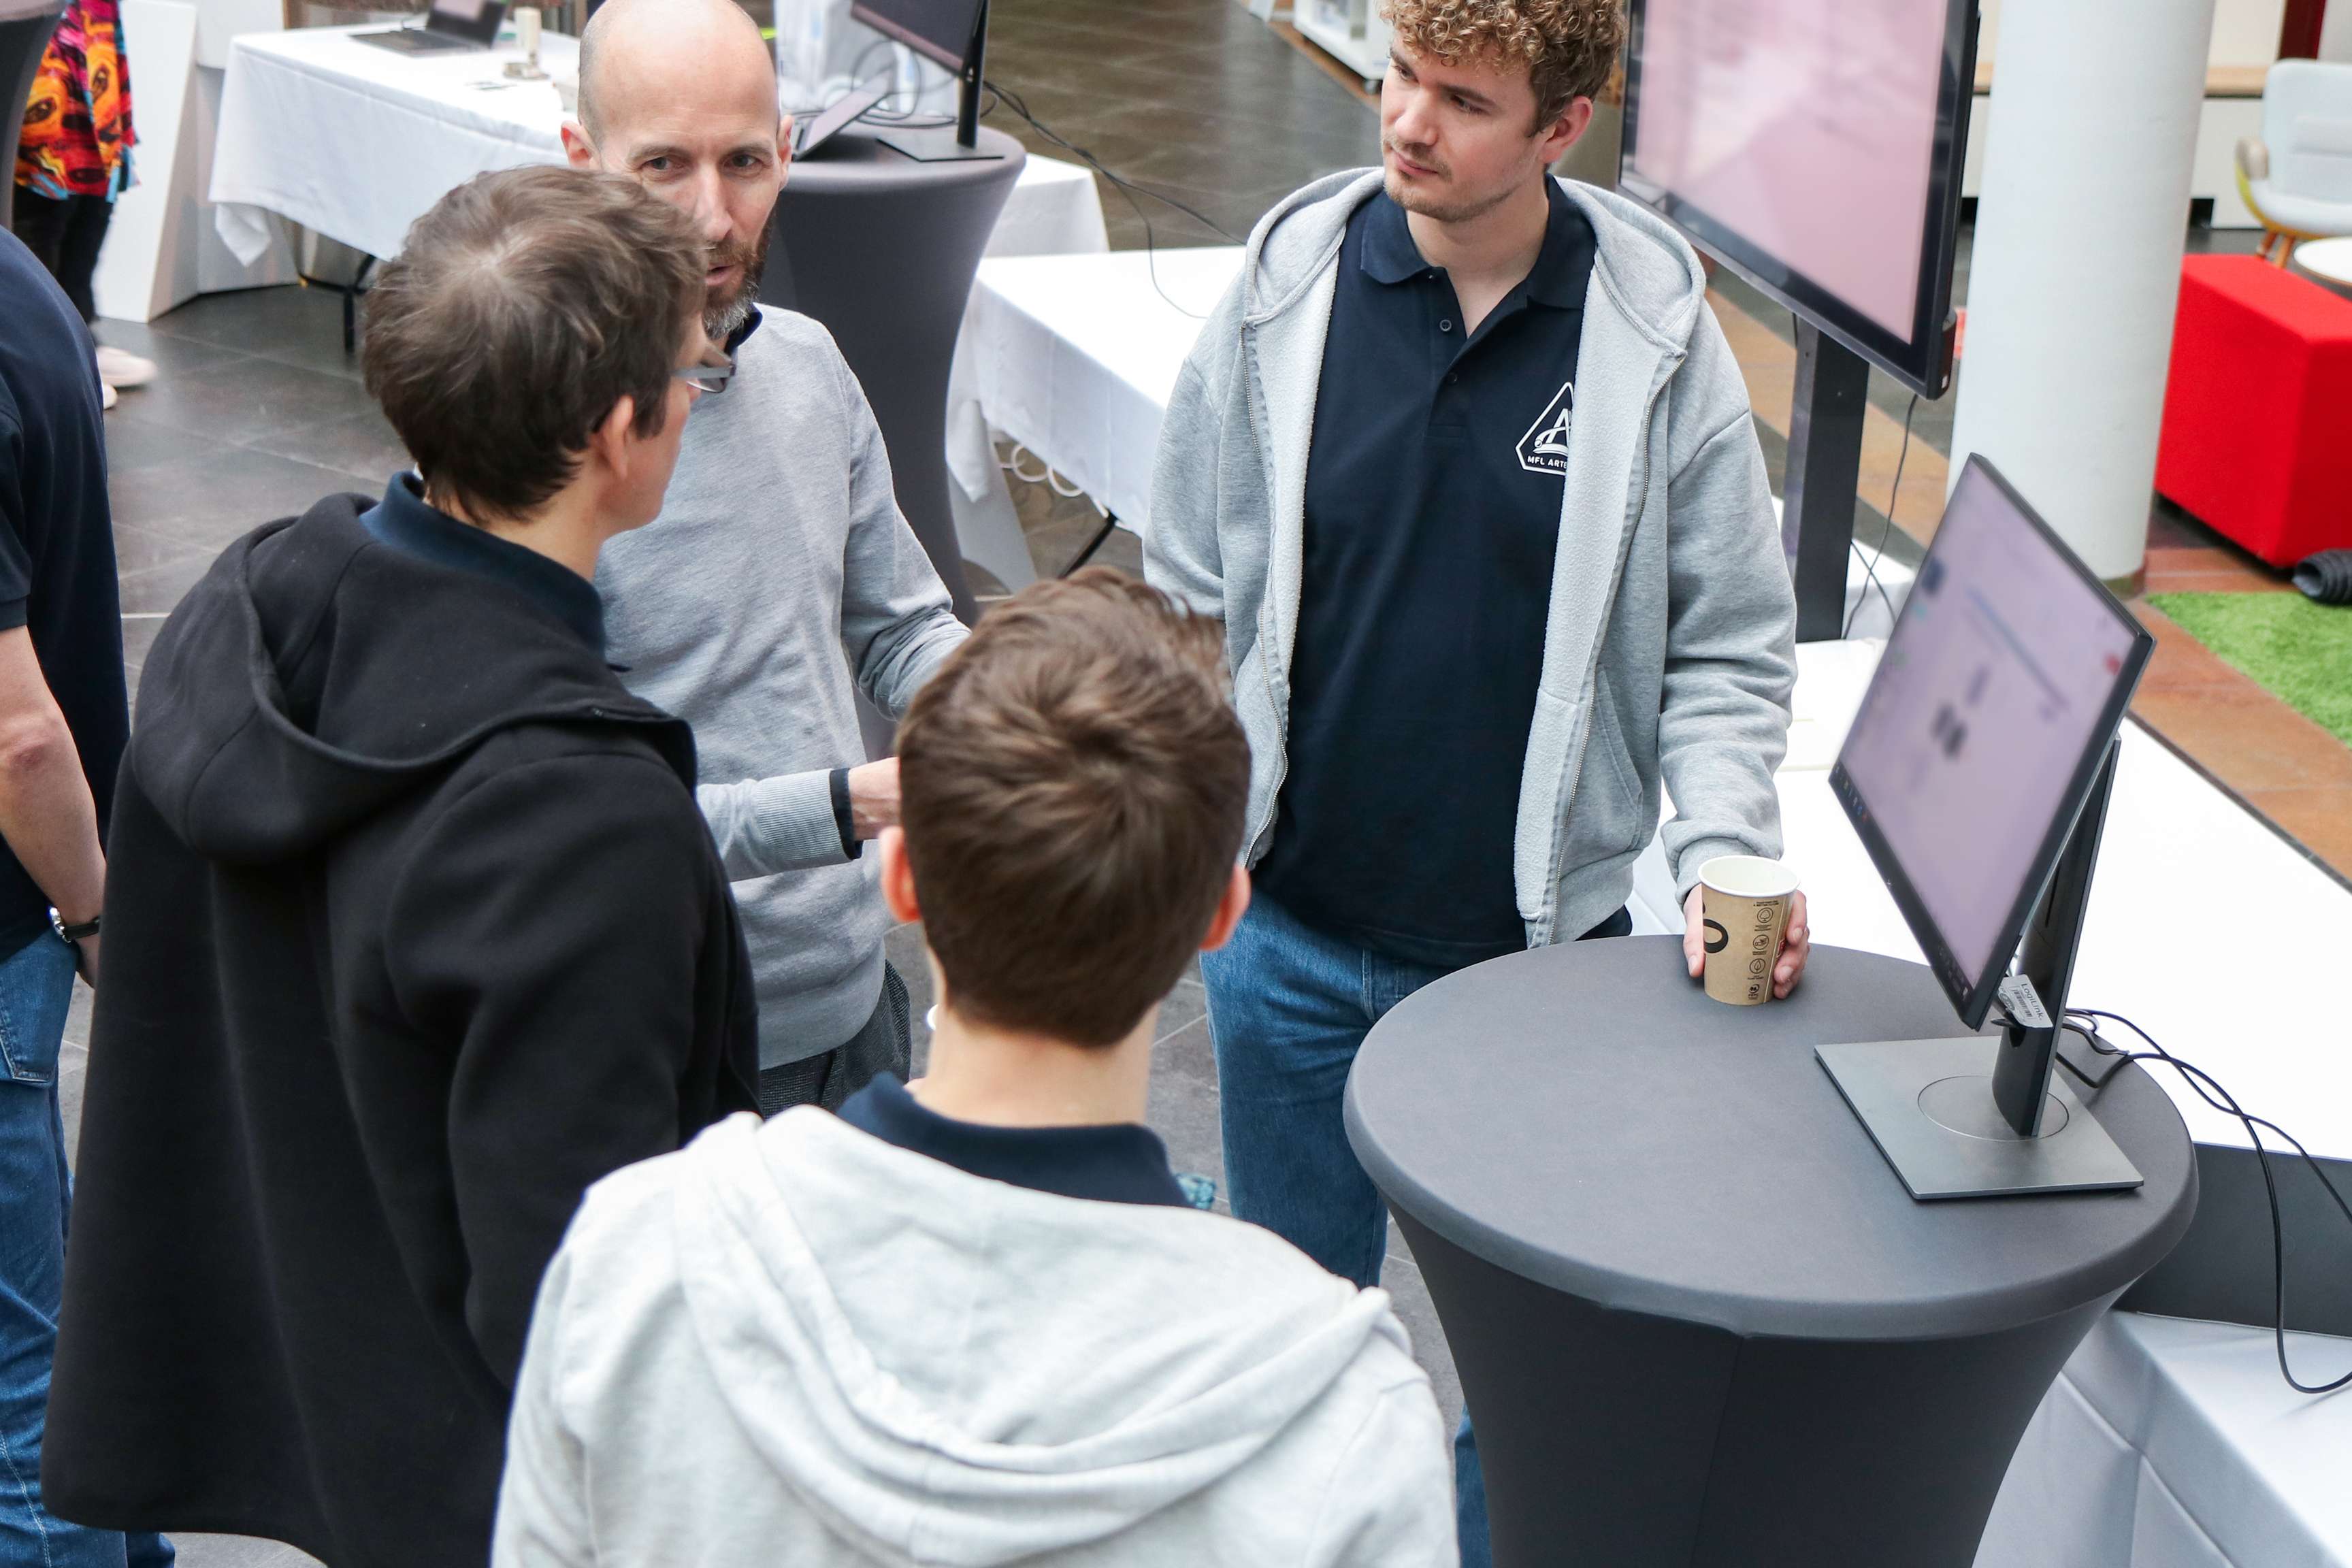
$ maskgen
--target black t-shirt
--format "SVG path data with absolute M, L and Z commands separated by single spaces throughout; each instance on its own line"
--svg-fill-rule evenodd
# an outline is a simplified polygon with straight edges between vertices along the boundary
M 1353 215 L 1341 250 L 1307 467 L 1301 595 L 1292 665 L 1286 773 L 1271 847 L 1255 873 L 1265 892 L 1307 924 L 1407 961 L 1455 967 L 1525 947 L 1513 877 L 1517 801 L 1540 672 L 1570 431 L 1582 312 L 1596 244 L 1589 221 L 1549 181 L 1550 223 L 1533 269 L 1465 339 L 1453 284 L 1415 249 L 1403 210 L 1380 194 Z
M 1164 1145 L 1151 1130 L 1135 1123 L 1044 1128 L 1011 1128 L 971 1123 L 944 1117 L 919 1103 L 892 1074 L 882 1073 L 843 1104 L 839 1115 L 844 1121 L 886 1142 L 982 1177 L 1068 1197 L 1170 1206 L 1188 1206 L 1188 1201 L 1169 1165 Z
M 129 727 L 116 563 L 106 482 L 100 388 L 88 330 L 51 277 L 19 240 L 0 229 L 0 632 L 26 626 L 47 683 L 74 738 L 104 835 Z M 0 959 L 14 954 L 48 926 L 48 898 L 5 846 L 0 844 Z

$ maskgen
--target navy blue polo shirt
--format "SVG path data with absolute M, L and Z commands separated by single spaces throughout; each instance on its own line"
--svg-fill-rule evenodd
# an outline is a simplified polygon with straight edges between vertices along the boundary
M 1171 1171 L 1161 1141 L 1149 1128 L 1130 1123 L 1089 1126 L 1016 1128 L 979 1124 L 947 1118 L 922 1105 L 893 1075 L 881 1073 L 841 1106 L 842 1121 L 887 1142 L 981 1177 L 1074 1198 L 1182 1207 L 1190 1204 Z
M 1286 771 L 1272 846 L 1255 873 L 1261 889 L 1306 923 L 1404 961 L 1454 967 L 1524 948 L 1512 870 L 1518 794 L 1540 673 L 1586 292 L 1596 248 L 1590 222 L 1549 179 L 1549 226 L 1531 272 L 1467 335 L 1450 278 L 1421 258 L 1401 206 L 1379 194 L 1351 217 L 1340 254 L 1307 473 L 1301 595 L 1292 666 Z
M 54 279 L 16 237 L 0 228 L 0 631 L 26 627 L 37 665 L 77 748 L 103 842 L 129 723 L 117 574 L 95 359 L 87 328 Z M 48 929 L 49 899 L 5 844 L 0 842 L 0 959 L 11 957 Z

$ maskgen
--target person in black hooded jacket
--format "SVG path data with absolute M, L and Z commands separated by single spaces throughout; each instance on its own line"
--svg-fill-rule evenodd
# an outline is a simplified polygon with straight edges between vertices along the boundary
M 381 502 L 339 494 L 233 544 L 171 617 L 148 658 L 112 822 L 105 984 L 97 1005 L 44 1482 L 56 1512 L 89 1524 L 271 1536 L 341 1568 L 419 1568 L 486 1560 L 509 1396 L 540 1279 L 587 1185 L 754 1102 L 755 995 L 725 876 L 695 800 L 688 727 L 629 695 L 604 661 L 593 572 L 602 541 L 656 515 L 690 402 L 727 374 L 699 329 L 703 248 L 686 222 L 625 179 L 541 168 L 481 176 L 421 218 L 371 293 L 365 376 L 423 475 L 395 478 Z

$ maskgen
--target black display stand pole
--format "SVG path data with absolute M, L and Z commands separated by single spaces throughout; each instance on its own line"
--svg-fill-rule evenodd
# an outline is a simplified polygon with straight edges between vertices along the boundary
M 1843 633 L 1848 558 L 1852 544 L 1868 383 L 1868 363 L 1800 315 L 1795 321 L 1798 354 L 1793 410 L 1785 473 L 1782 539 L 1794 584 L 1798 611 L 1797 641 L 1835 640 Z
M 984 88 L 985 45 L 989 6 L 984 0 L 976 9 L 974 26 L 958 72 L 959 101 L 953 132 L 944 127 L 893 128 L 880 138 L 883 144 L 908 157 L 928 163 L 1001 159 L 1002 153 L 980 148 L 978 138 L 980 106 Z

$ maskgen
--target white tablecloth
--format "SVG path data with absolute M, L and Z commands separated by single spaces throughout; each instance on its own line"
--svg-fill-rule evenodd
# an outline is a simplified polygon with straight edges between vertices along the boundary
M 210 195 L 221 237 L 241 254 L 254 252 L 268 233 L 268 214 L 276 214 L 373 256 L 397 256 L 409 226 L 447 191 L 486 171 L 563 161 L 560 130 L 565 116 L 552 81 L 509 81 L 502 68 L 520 56 L 509 42 L 495 50 L 404 56 L 355 40 L 341 27 L 240 37 L 230 51 Z M 576 43 L 551 33 L 541 37 L 541 60 L 551 71 L 576 70 Z
M 1240 268 L 1239 247 L 1088 255 L 983 260 L 964 326 L 988 422 L 1042 458 L 1139 532 L 1147 523 L 1151 464 L 1167 401 L 1204 317 Z
M 1977 1568 L 2346 1568 L 2352 1563 L 2352 1392 L 2323 1399 L 2295 1394 L 2279 1376 L 2269 1331 L 2118 1312 L 2103 1318 L 2064 1368 L 2022 1439 L 1980 1545 Z M 2290 1333 L 2289 1355 L 2304 1382 L 2324 1382 L 2352 1369 L 2352 1341 Z

